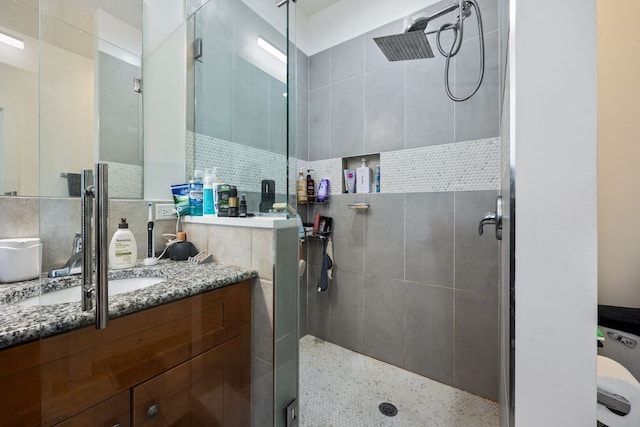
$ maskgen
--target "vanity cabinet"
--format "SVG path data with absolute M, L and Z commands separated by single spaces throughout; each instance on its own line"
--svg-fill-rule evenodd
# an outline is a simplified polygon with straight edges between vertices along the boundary
M 115 426 L 250 426 L 251 384 L 250 280 L 242 282 L 111 320 L 107 329 L 97 330 L 92 326 L 0 351 L 0 426 Z

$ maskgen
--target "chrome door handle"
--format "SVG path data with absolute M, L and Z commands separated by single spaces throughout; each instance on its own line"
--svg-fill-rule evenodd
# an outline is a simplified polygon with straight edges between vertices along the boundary
M 479 230 L 478 228 L 479 235 L 483 235 L 483 231 L 484 226 L 490 224 L 495 225 L 495 235 L 497 240 L 502 240 L 502 223 L 503 217 L 502 200 L 502 196 L 496 196 L 496 208 L 495 212 L 487 212 L 481 220 L 479 224 Z

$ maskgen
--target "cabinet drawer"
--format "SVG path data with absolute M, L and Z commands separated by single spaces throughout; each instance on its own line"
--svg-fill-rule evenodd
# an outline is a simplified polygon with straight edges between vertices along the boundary
M 85 427 L 89 426 L 98 427 L 130 427 L 130 391 L 127 390 L 88 409 L 65 421 L 56 425 L 56 427 Z
M 138 386 L 133 389 L 133 425 L 137 427 L 159 427 L 172 426 L 199 427 L 230 426 L 246 427 L 250 426 L 250 362 L 248 334 L 243 334 L 176 367 Z

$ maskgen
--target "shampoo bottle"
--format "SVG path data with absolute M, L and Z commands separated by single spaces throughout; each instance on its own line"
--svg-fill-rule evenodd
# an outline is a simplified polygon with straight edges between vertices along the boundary
M 129 230 L 126 218 L 121 218 L 121 221 L 111 240 L 109 248 L 109 268 L 116 269 L 130 268 L 135 266 L 137 259 L 137 246 L 135 238 L 132 232 Z
M 370 184 L 371 172 L 370 168 L 366 166 L 366 160 L 362 157 L 362 166 L 356 169 L 356 193 L 370 193 Z
M 207 216 L 210 215 L 215 215 L 216 211 L 215 208 L 214 185 L 214 175 L 211 170 L 207 169 L 205 172 L 203 182 L 203 215 Z
M 307 181 L 304 176 L 304 172 L 301 168 L 298 175 L 297 184 L 297 204 L 304 204 L 308 203 L 307 192 Z
M 306 179 L 306 189 L 307 199 L 309 203 L 310 203 L 315 201 L 315 183 L 313 179 L 309 173 L 313 170 L 308 168 L 307 172 L 308 172 Z

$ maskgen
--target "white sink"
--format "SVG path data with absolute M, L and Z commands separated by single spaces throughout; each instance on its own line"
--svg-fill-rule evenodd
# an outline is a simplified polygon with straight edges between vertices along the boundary
M 49 305 L 70 302 L 80 302 L 81 298 L 81 293 L 80 286 L 77 286 L 46 293 L 19 301 L 13 304 L 17 306 L 27 307 L 41 305 Z M 143 277 L 139 278 L 117 279 L 109 280 L 109 295 L 111 296 L 133 291 L 148 287 L 165 281 L 165 278 L 149 277 Z

